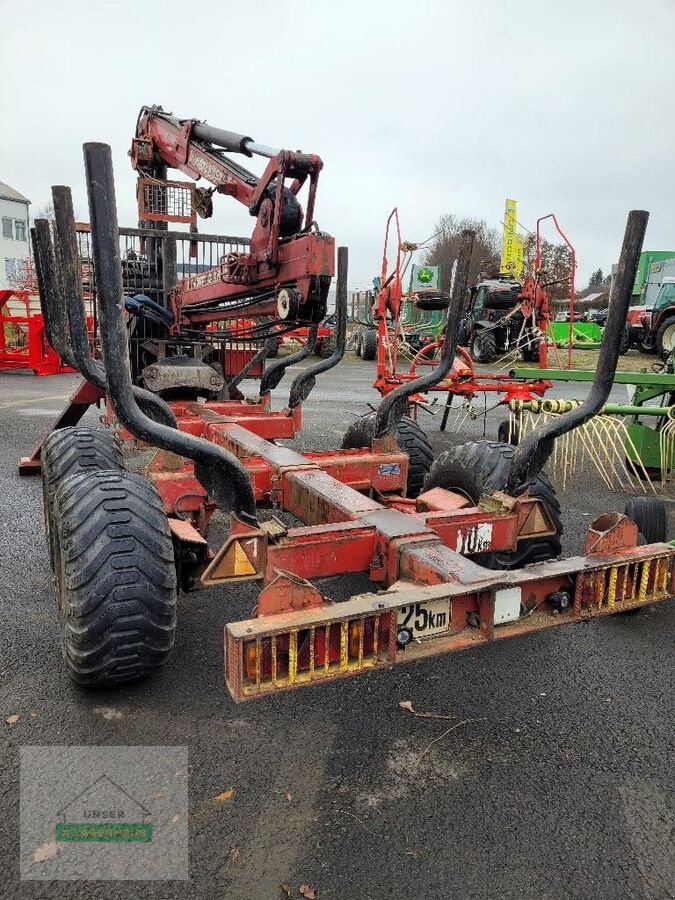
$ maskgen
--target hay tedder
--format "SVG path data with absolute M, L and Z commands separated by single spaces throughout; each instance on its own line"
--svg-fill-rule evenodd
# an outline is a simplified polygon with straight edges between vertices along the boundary
M 409 487 L 409 456 L 392 436 L 415 392 L 446 377 L 454 361 L 457 329 L 474 235 L 465 232 L 457 275 L 449 301 L 445 342 L 433 370 L 390 391 L 365 426 L 360 448 L 300 453 L 278 442 L 293 437 L 301 423 L 301 409 L 318 375 L 337 365 L 345 350 L 347 307 L 347 249 L 337 250 L 336 352 L 296 375 L 285 407 L 273 412 L 269 393 L 279 382 L 292 357 L 277 361 L 265 372 L 255 401 L 170 399 L 132 383 L 123 313 L 122 281 L 111 154 L 108 145 L 84 145 L 102 362 L 90 358 L 85 330 L 69 188 L 54 188 L 55 229 L 38 219 L 34 234 L 46 325 L 53 347 L 79 368 L 93 397 L 105 394 L 110 427 L 61 426 L 45 439 L 41 454 L 46 530 L 56 580 L 62 649 L 69 674 L 82 685 L 112 685 L 145 676 L 166 662 L 174 641 L 178 592 L 254 581 L 260 588 L 251 618 L 224 625 L 225 680 L 235 701 L 340 678 L 559 625 L 641 607 L 673 596 L 673 549 L 651 526 L 654 500 L 632 520 L 616 512 L 601 516 L 589 528 L 583 557 L 560 559 L 560 508 L 549 482 L 540 473 L 555 439 L 591 416 L 604 404 L 616 364 L 615 335 L 622 329 L 648 214 L 630 213 L 598 377 L 585 404 L 515 446 L 483 441 L 445 451 L 430 466 L 424 485 Z M 225 295 L 249 296 L 247 317 L 270 316 L 269 286 L 275 306 L 314 324 L 322 318 L 326 285 L 294 284 L 317 263 L 311 256 L 293 276 L 283 264 L 297 258 L 288 248 L 316 236 L 297 219 L 279 239 L 276 217 L 283 211 L 283 154 L 271 151 L 276 181 L 267 211 L 252 202 L 252 213 L 278 236 L 262 240 L 259 269 L 243 260 L 229 260 L 218 281 L 207 275 L 209 314 L 225 314 Z M 364 572 L 374 591 L 334 603 L 321 591 L 321 578 Z M 229 529 L 219 547 L 207 544 L 208 524 L 217 508 Z M 332 243 L 322 234 L 321 278 L 333 271 Z M 141 449 L 142 471 L 133 452 L 123 452 L 119 437 Z M 213 130 L 199 139 L 225 141 L 224 133 Z M 288 514 L 282 518 L 262 512 L 270 508 Z

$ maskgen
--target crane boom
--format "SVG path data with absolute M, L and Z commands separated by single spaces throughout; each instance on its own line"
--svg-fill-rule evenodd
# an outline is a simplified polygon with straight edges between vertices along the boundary
M 272 148 L 254 141 L 251 137 L 211 126 L 194 119 L 180 119 L 155 106 L 141 108 L 130 153 L 133 168 L 139 173 L 139 193 L 168 189 L 170 183 L 163 178 L 165 168 L 176 168 L 192 179 L 209 181 L 211 189 L 194 188 L 197 212 L 209 214 L 211 193 L 227 194 L 246 206 L 256 221 L 248 252 L 231 253 L 221 259 L 217 267 L 182 280 L 174 297 L 174 307 L 179 326 L 239 316 L 244 302 L 249 316 L 277 314 L 280 319 L 315 323 L 324 317 L 330 281 L 334 273 L 334 237 L 319 231 L 313 218 L 318 178 L 324 163 L 317 155 Z M 267 157 L 268 163 L 261 177 L 256 176 L 226 154 Z M 308 181 L 308 193 L 305 213 L 296 195 Z

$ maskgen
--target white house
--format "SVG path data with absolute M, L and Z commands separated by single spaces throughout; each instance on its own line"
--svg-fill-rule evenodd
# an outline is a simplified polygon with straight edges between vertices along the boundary
M 0 289 L 12 287 L 11 280 L 14 275 L 21 272 L 24 262 L 30 257 L 29 230 L 29 210 L 30 200 L 8 185 L 0 181 Z

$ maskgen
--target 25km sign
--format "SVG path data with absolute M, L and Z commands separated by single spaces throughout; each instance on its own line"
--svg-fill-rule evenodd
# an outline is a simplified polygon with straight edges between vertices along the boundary
M 411 632 L 413 637 L 424 637 L 445 632 L 449 630 L 449 600 L 437 600 L 424 603 L 411 604 L 399 608 L 397 626 L 398 630 L 405 629 Z

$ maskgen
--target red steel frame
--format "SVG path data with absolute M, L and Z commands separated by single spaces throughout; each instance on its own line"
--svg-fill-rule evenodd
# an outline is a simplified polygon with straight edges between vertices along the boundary
M 526 494 L 514 499 L 498 492 L 474 507 L 464 498 L 438 488 L 414 500 L 404 497 L 408 458 L 389 437 L 375 442 L 371 449 L 327 451 L 300 454 L 273 441 L 293 437 L 302 424 L 300 409 L 271 412 L 268 395 L 259 403 L 173 402 L 180 429 L 199 435 L 232 452 L 243 462 L 254 486 L 256 502 L 289 512 L 305 524 L 288 528 L 277 522 L 252 529 L 231 516 L 229 537 L 215 555 L 211 552 L 202 579 L 204 586 L 254 580 L 262 584 L 254 618 L 225 626 L 226 681 L 235 700 L 242 700 L 429 655 L 472 647 L 495 640 L 665 599 L 673 594 L 673 547 L 665 544 L 637 546 L 637 526 L 618 513 L 603 517 L 590 527 L 585 556 L 541 564 L 514 571 L 489 571 L 466 558 L 466 554 L 514 550 L 519 539 L 553 533 L 544 507 Z M 175 537 L 206 550 L 204 534 L 214 507 L 187 461 L 178 464 L 159 449 L 145 471 L 159 490 Z M 440 603 L 447 612 L 447 631 L 403 648 L 396 643 L 400 616 L 414 606 L 420 616 L 428 604 Z M 373 583 L 390 589 L 384 594 L 367 594 L 339 604 L 332 604 L 309 579 L 357 573 L 366 573 Z M 494 611 L 502 591 L 518 590 L 529 613 L 511 624 L 495 626 Z M 544 604 L 547 597 L 564 589 L 575 599 L 569 610 L 557 615 Z M 467 627 L 469 613 L 475 615 L 478 628 Z
M 18 290 L 0 290 L 0 371 L 10 371 L 30 368 L 36 376 L 44 376 L 74 372 L 72 368 L 65 366 L 47 341 L 41 313 L 30 314 L 30 292 Z M 8 349 L 6 340 L 5 329 L 6 325 L 25 328 L 26 343 L 23 347 L 16 349 Z M 25 306 L 26 314 L 22 316 L 6 315 L 3 310 L 10 299 L 14 299 Z
M 576 252 L 569 239 L 560 226 L 554 213 L 550 213 L 538 219 L 536 225 L 535 261 L 534 266 L 536 278 L 541 270 L 541 244 L 540 227 L 542 222 L 551 218 L 557 231 L 569 249 L 571 254 L 570 269 L 570 328 L 568 346 L 568 368 L 572 369 L 572 355 L 573 349 L 572 326 L 574 321 L 575 293 Z

